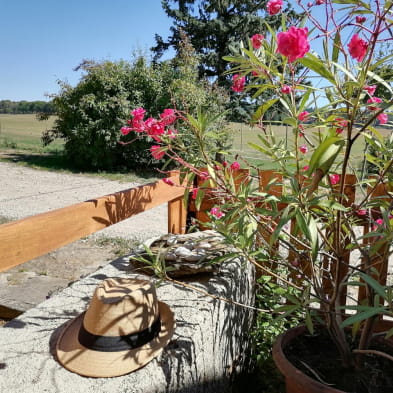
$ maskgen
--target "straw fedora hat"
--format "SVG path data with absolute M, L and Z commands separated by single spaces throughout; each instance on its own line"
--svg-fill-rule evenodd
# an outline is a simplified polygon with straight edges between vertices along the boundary
M 87 311 L 67 323 L 60 334 L 56 344 L 56 353 L 58 361 L 69 370 L 84 376 L 95 377 L 111 377 L 123 375 L 142 367 L 161 353 L 172 337 L 175 327 L 174 314 L 166 304 L 158 301 L 153 283 L 144 280 L 111 278 L 105 280 L 97 286 Z

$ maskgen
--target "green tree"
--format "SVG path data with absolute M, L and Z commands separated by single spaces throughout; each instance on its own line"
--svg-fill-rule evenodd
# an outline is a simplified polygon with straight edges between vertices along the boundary
M 161 36 L 156 35 L 156 46 L 152 49 L 155 53 L 155 60 L 159 59 L 165 51 L 172 47 L 178 52 L 180 47 L 181 39 L 181 31 L 185 32 L 190 39 L 191 43 L 200 59 L 199 71 L 201 76 L 213 77 L 218 78 L 219 85 L 225 85 L 227 78 L 224 73 L 228 68 L 228 63 L 222 58 L 231 53 L 241 40 L 246 42 L 254 33 L 263 33 L 266 29 L 265 22 L 274 28 L 281 23 L 281 17 L 271 16 L 265 12 L 267 0 L 256 1 L 252 0 L 162 0 L 162 6 L 167 15 L 174 20 L 171 29 L 171 34 L 166 41 Z M 290 20 L 298 15 L 287 9 Z
M 131 109 L 140 106 L 148 107 L 149 115 L 156 115 L 163 109 L 169 105 L 170 97 L 166 88 L 173 77 L 173 72 L 169 66 L 165 64 L 150 65 L 144 57 L 138 57 L 132 63 L 124 61 L 115 62 L 107 61 L 102 62 L 84 61 L 76 70 L 82 69 L 84 73 L 79 83 L 74 87 L 60 80 L 60 92 L 52 98 L 56 110 L 57 118 L 53 129 L 44 133 L 43 138 L 44 143 L 48 144 L 56 138 L 65 139 L 65 156 L 75 166 L 82 169 L 101 169 L 138 168 L 152 164 L 148 141 L 140 141 L 124 146 L 120 142 L 127 142 L 131 136 L 119 138 L 119 130 L 125 123 Z

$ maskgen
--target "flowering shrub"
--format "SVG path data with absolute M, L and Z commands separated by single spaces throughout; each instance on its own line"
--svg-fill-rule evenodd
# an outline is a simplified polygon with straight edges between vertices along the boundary
M 257 109 L 252 121 L 260 128 L 259 144 L 251 144 L 261 155 L 261 168 L 267 160 L 275 163 L 276 169 L 269 185 L 263 190 L 253 181 L 237 182 L 236 173 L 249 164 L 239 158 L 231 164 L 214 161 L 207 145 L 208 122 L 202 113 L 198 119 L 176 112 L 177 122 L 185 123 L 194 130 L 197 154 L 190 160 L 180 159 L 178 137 L 168 140 L 169 123 L 160 132 L 161 148 L 156 150 L 178 161 L 191 182 L 194 175 L 206 179 L 199 188 L 189 187 L 193 198 L 200 202 L 205 191 L 214 195 L 217 205 L 210 210 L 212 225 L 250 261 L 275 278 L 280 285 L 290 290 L 289 298 L 274 311 L 282 316 L 301 311 L 309 330 L 313 332 L 315 319 L 324 323 L 337 347 L 345 366 L 359 366 L 359 356 L 367 352 L 376 321 L 383 315 L 393 316 L 393 290 L 385 285 L 386 277 L 378 277 L 378 268 L 387 264 L 393 239 L 392 154 L 371 155 L 366 152 L 368 147 L 385 152 L 389 151 L 378 125 L 389 124 L 389 110 L 393 104 L 393 91 L 390 83 L 379 76 L 378 72 L 390 64 L 393 54 L 378 56 L 379 46 L 392 41 L 391 24 L 393 3 L 389 1 L 363 2 L 352 0 L 321 1 L 305 4 L 297 0 L 305 15 L 307 26 L 292 26 L 277 33 L 267 26 L 267 33 L 256 32 L 242 48 L 242 56 L 227 56 L 233 78 L 232 91 L 251 94 L 251 100 L 269 89 L 273 96 Z M 282 123 L 292 128 L 292 134 L 284 144 L 271 122 L 264 122 L 269 110 L 276 102 L 281 105 L 283 113 Z M 376 169 L 370 180 L 361 169 L 355 148 L 362 140 L 365 150 L 362 158 L 371 162 Z M 343 304 L 347 288 L 361 287 L 366 294 L 361 303 Z M 354 334 L 361 331 L 358 349 L 353 350 L 344 333 L 344 327 L 352 326 Z M 283 4 L 281 0 L 270 0 L 266 11 L 269 15 L 280 13 Z M 356 200 L 351 200 L 346 196 L 350 178 L 359 192 Z M 375 96 L 377 85 L 382 85 L 390 94 L 390 99 Z M 357 251 L 361 257 L 359 262 L 348 257 L 350 251 Z M 282 193 L 269 192 L 269 187 L 281 185 Z M 367 226 L 366 234 L 360 233 L 355 227 Z M 343 318 L 343 310 L 353 312 L 347 319 Z M 385 190 L 375 198 L 381 187 Z

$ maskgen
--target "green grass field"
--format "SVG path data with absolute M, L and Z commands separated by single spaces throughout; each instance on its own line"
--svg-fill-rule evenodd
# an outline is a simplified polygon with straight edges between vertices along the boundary
M 260 166 L 263 162 L 263 169 L 274 169 L 278 166 L 268 158 L 263 156 L 260 152 L 256 151 L 253 147 L 249 146 L 249 143 L 254 143 L 258 145 L 262 145 L 262 143 L 257 136 L 263 132 L 256 126 L 252 127 L 246 124 L 236 123 L 231 123 L 230 128 L 233 132 L 234 139 L 233 146 L 231 150 L 232 158 L 237 156 L 242 157 L 253 165 Z M 360 137 L 355 143 L 353 147 L 351 160 L 356 163 L 357 169 L 361 165 L 364 155 L 364 149 L 365 147 L 363 139 Z M 289 148 L 293 142 L 292 128 L 289 126 L 272 126 L 273 131 L 277 138 L 278 139 L 287 140 Z M 377 129 L 381 134 L 383 136 L 391 135 L 392 129 L 378 127 Z M 317 129 L 310 128 L 305 131 L 306 135 L 311 136 Z M 265 132 L 270 133 L 269 128 L 267 128 Z
M 55 153 L 50 156 L 35 158 L 31 164 L 45 167 L 47 166 L 53 169 L 62 165 L 57 153 L 62 152 L 63 142 L 59 140 L 55 141 L 47 147 L 43 147 L 41 137 L 43 131 L 52 128 L 55 118 L 53 117 L 46 121 L 37 121 L 35 114 L 20 115 L 0 114 L 0 150 L 17 151 L 28 154 Z M 257 126 L 253 127 L 246 124 L 238 123 L 231 123 L 229 127 L 233 135 L 233 146 L 228 161 L 236 159 L 242 161 L 242 157 L 251 164 L 266 169 L 273 169 L 278 166 L 268 158 L 249 146 L 250 142 L 260 144 L 258 137 L 261 131 Z M 289 146 L 293 139 L 291 126 L 272 126 L 277 137 L 284 140 L 287 138 Z M 359 137 L 359 142 L 354 145 L 353 153 L 358 169 L 361 164 L 364 154 L 364 145 Z M 391 133 L 392 129 L 378 128 L 378 131 L 385 136 Z M 316 130 L 312 129 L 306 129 L 307 135 L 310 135 Z
M 45 148 L 42 144 L 41 138 L 43 131 L 52 127 L 55 119 L 52 117 L 46 121 L 37 121 L 35 114 L 19 114 L 15 115 L 9 114 L 0 114 L 0 148 L 27 150 L 34 153 L 55 152 L 61 150 L 63 143 L 60 141 L 56 141 Z

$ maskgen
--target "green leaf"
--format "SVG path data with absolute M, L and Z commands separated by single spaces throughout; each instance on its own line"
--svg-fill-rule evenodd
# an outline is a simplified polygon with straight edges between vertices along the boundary
M 267 110 L 279 100 L 279 98 L 275 98 L 265 102 L 258 108 L 253 116 L 253 121 L 256 122 L 263 117 Z
M 333 65 L 337 68 L 339 69 L 349 77 L 352 81 L 357 82 L 359 82 L 358 81 L 355 75 L 352 74 L 348 69 L 344 67 L 340 64 L 335 62 L 333 62 Z
M 367 75 L 371 77 L 371 78 L 375 80 L 379 83 L 383 85 L 392 95 L 393 93 L 393 91 L 391 86 L 382 78 L 380 76 L 369 70 L 367 73 Z
M 312 155 L 310 159 L 310 163 L 308 173 L 311 175 L 316 169 L 320 169 L 326 174 L 335 160 L 345 143 L 345 141 L 339 137 L 333 136 L 325 139 L 315 150 Z
M 370 276 L 362 272 L 360 272 L 360 277 L 377 293 L 380 297 L 384 299 L 386 298 L 386 294 L 384 286 L 383 286 L 377 281 Z
M 282 122 L 289 125 L 293 127 L 297 127 L 298 124 L 296 119 L 292 117 L 287 117 L 282 120 Z
M 335 64 L 338 60 L 339 55 L 341 46 L 341 39 L 340 30 L 338 30 L 335 36 L 333 44 L 332 59 L 332 60 Z
M 344 320 L 341 324 L 341 328 L 343 328 L 370 318 L 377 315 L 384 314 L 386 310 L 385 311 L 385 307 L 380 306 L 382 307 L 369 307 L 367 311 L 361 312 L 351 316 Z
M 334 84 L 336 84 L 335 78 L 334 76 L 329 70 L 323 62 L 317 57 L 308 52 L 305 57 L 297 60 L 304 66 L 308 68 L 329 81 Z

